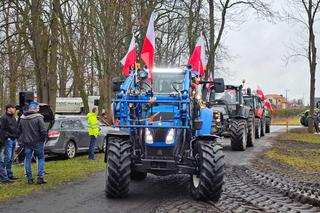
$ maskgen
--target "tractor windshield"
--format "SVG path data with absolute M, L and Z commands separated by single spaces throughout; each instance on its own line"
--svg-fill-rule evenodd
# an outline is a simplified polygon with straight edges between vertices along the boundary
M 212 100 L 210 101 L 214 101 L 212 99 L 220 101 L 224 101 L 228 103 L 229 104 L 236 104 L 238 103 L 238 99 L 236 90 L 230 89 L 226 89 L 224 93 L 215 93 L 213 97 L 212 94 L 210 98 Z
M 154 72 L 153 75 L 153 82 L 152 89 L 153 87 L 153 92 L 158 95 L 175 94 L 179 95 L 179 93 L 183 88 L 184 73 L 182 72 L 174 72 L 176 73 L 168 72 Z
M 245 105 L 253 107 L 254 105 L 254 99 L 252 97 L 248 96 L 244 96 L 243 99 L 244 97 L 244 103 Z

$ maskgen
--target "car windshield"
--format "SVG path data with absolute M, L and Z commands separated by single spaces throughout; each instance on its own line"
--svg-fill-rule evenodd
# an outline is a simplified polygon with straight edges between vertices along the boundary
M 152 84 L 153 91 L 154 93 L 159 95 L 164 94 L 162 95 L 168 94 L 177 93 L 182 90 L 183 86 L 184 74 L 183 72 L 176 73 L 162 72 L 156 72 L 154 73 L 153 74 L 153 86 Z

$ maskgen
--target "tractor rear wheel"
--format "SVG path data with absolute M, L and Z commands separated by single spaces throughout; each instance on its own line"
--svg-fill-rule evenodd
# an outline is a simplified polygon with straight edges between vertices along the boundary
M 245 120 L 232 120 L 230 128 L 231 144 L 231 149 L 234 150 L 243 151 L 246 149 L 247 143 L 247 125 Z
M 129 189 L 131 169 L 131 144 L 129 140 L 121 139 L 123 138 L 111 137 L 109 141 L 107 153 L 106 182 L 106 190 L 105 188 L 106 196 L 109 197 L 116 198 L 125 197 L 128 195 Z
M 249 113 L 248 122 L 248 127 L 247 142 L 247 146 L 250 147 L 254 146 L 255 136 L 255 117 L 253 112 L 252 111 Z
M 261 123 L 262 121 L 261 126 L 261 137 L 265 136 L 265 135 L 266 130 L 265 132 L 266 127 L 265 129 L 266 125 L 265 124 L 266 120 L 265 119 L 261 119 Z
M 265 131 L 266 133 L 270 133 L 271 119 L 269 116 L 267 119 L 266 117 L 266 126 Z
M 195 151 L 195 157 L 197 160 L 199 171 L 199 173 L 191 175 L 191 185 L 190 189 L 192 197 L 197 200 L 207 201 L 209 200 L 213 201 L 217 201 L 220 199 L 223 189 L 222 189 L 224 182 L 223 177 L 224 179 L 224 155 L 222 151 L 222 147 L 214 143 L 206 142 L 205 141 L 201 142 L 200 141 L 196 144 Z
M 260 137 L 261 139 L 261 119 L 256 119 L 256 123 L 255 138 L 259 139 Z

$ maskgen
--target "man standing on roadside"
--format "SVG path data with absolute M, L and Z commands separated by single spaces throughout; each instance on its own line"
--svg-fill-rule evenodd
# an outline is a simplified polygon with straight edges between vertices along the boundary
M 97 108 L 93 108 L 91 113 L 89 113 L 87 114 L 88 120 L 88 133 L 90 137 L 89 154 L 88 158 L 92 160 L 95 160 L 95 149 L 97 141 L 97 138 L 99 134 L 99 126 L 97 116 Z
M 37 184 L 45 184 L 46 182 L 44 179 L 44 166 L 45 162 L 44 151 L 44 144 L 47 137 L 47 131 L 44 125 L 44 121 L 42 115 L 38 113 L 39 111 L 39 106 L 37 102 L 31 102 L 29 105 L 29 110 L 22 115 L 20 121 L 19 126 L 19 130 L 21 134 L 19 140 L 24 146 L 25 150 L 25 169 L 28 183 L 31 184 L 34 182 L 32 174 L 32 168 L 31 166 L 33 153 L 36 158 L 37 156 L 38 170 L 38 175 Z
M 8 178 L 12 180 L 19 179 L 15 177 L 14 176 L 12 170 L 12 166 L 14 155 L 16 144 L 16 140 L 19 136 L 18 131 L 18 125 L 17 121 L 15 117 L 16 109 L 14 105 L 13 104 L 10 104 L 6 105 L 6 110 L 5 114 L 1 117 L 1 126 L 3 134 L 4 142 L 4 164 L 7 174 Z
M 7 175 L 5 168 L 4 162 L 2 156 L 2 151 L 4 147 L 4 136 L 1 125 L 1 122 L 0 123 L 0 183 L 3 184 L 12 183 L 14 182 L 10 180 Z M 1 118 L 0 120 L 1 121 Z

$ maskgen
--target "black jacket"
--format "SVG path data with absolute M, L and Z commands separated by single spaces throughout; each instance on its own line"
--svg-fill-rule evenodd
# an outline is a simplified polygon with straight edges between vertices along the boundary
M 16 118 L 12 115 L 6 113 L 0 118 L 2 139 L 6 140 L 7 139 L 9 138 L 13 139 L 17 139 L 19 137 L 18 124 Z
M 32 145 L 42 143 L 44 143 L 47 137 L 47 131 L 45 127 L 43 117 L 41 114 L 30 112 L 26 112 L 21 116 L 19 126 L 20 137 L 19 138 L 19 142 L 26 145 Z

